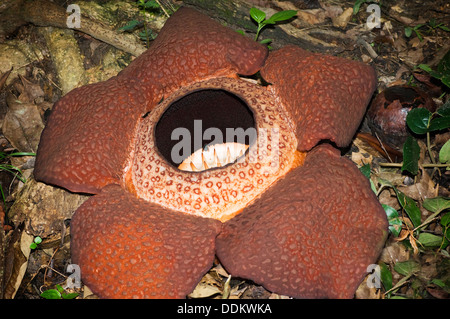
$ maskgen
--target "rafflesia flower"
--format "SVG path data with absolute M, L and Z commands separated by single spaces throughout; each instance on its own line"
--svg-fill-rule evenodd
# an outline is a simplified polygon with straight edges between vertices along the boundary
M 287 46 L 269 54 L 265 47 L 191 9 L 181 7 L 167 22 L 148 50 L 110 80 L 77 88 L 56 103 L 41 138 L 36 161 L 35 176 L 37 180 L 62 187 L 74 192 L 95 194 L 75 211 L 71 224 L 72 262 L 80 265 L 82 280 L 99 296 L 105 298 L 183 298 L 192 291 L 217 257 L 228 272 L 234 276 L 249 279 L 274 292 L 294 297 L 315 298 L 351 298 L 367 272 L 367 267 L 376 261 L 387 235 L 387 222 L 384 212 L 366 179 L 352 162 L 342 157 L 337 147 L 348 146 L 361 121 L 376 84 L 376 75 L 370 66 L 341 58 L 312 53 L 295 46 Z M 259 72 L 267 84 L 263 85 L 241 78 Z

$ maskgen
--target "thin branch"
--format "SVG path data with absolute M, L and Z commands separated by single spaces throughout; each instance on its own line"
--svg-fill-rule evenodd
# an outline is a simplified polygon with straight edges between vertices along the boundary
M 422 164 L 422 167 L 427 168 L 445 168 L 450 167 L 450 164 Z M 404 165 L 401 163 L 379 163 L 380 166 L 385 167 L 401 167 Z
M 166 16 L 169 17 L 170 17 L 170 14 L 166 11 L 165 7 L 161 4 L 160 0 L 155 0 L 163 11 Z

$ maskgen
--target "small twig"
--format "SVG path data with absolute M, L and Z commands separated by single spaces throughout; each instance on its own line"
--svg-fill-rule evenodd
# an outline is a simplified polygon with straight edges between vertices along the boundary
M 377 139 L 380 145 L 380 146 L 385 153 L 388 158 L 388 159 L 392 164 L 393 162 L 393 161 L 390 156 L 386 149 L 385 149 L 384 145 L 376 132 L 375 131 L 375 136 Z
M 435 213 L 429 217 L 420 225 L 413 229 L 413 233 L 414 232 L 419 229 L 434 221 L 437 218 L 435 217 L 441 213 L 441 211 L 437 211 L 439 212 Z
M 228 299 L 228 298 L 230 294 L 230 289 L 231 291 L 230 284 L 231 276 L 230 274 L 226 281 L 224 287 L 222 297 L 222 299 Z
M 31 284 L 35 278 L 39 273 L 42 269 L 46 269 L 51 268 L 51 270 L 63 277 L 67 279 L 69 277 L 65 275 L 56 270 L 57 269 L 52 268 L 48 265 L 41 265 L 37 271 L 33 274 L 31 278 L 27 284 L 24 289 L 25 290 L 27 289 L 30 284 L 31 286 Z M 41 289 L 40 292 L 42 292 Z M 45 283 L 45 280 L 44 281 Z
M 385 295 L 393 291 L 393 290 L 397 290 L 398 289 L 407 282 L 412 275 L 412 274 L 409 275 L 399 280 L 396 285 L 384 293 L 384 295 Z
M 47 270 L 54 271 L 59 274 L 60 274 L 60 273 L 53 269 L 50 265 L 51 264 L 53 264 L 53 259 L 56 253 L 59 249 L 59 247 L 57 247 L 54 251 L 51 257 L 50 258 L 49 263 L 47 265 L 46 269 L 44 273 L 44 282 L 46 282 L 47 272 Z M 68 277 L 66 276 L 62 275 L 65 277 Z
M 422 164 L 422 167 L 427 168 L 445 168 L 450 167 L 450 164 Z M 401 167 L 404 165 L 401 163 L 379 163 L 380 166 L 385 167 Z
M 433 164 L 436 164 L 435 159 L 432 153 L 431 148 L 430 134 L 428 131 L 426 135 L 427 145 L 427 149 L 431 160 Z
M 161 3 L 160 0 L 155 0 L 161 8 L 166 16 L 169 17 L 170 17 L 170 14 L 169 14 Z
M 357 44 L 359 44 L 363 46 L 368 52 L 371 58 L 375 60 L 378 56 L 378 55 L 375 51 L 370 44 L 369 44 L 364 40 L 362 38 L 358 38 L 357 40 Z

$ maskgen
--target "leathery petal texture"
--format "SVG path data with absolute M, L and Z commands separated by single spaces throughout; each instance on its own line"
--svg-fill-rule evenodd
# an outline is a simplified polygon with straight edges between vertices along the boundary
M 374 68 L 359 62 L 310 52 L 294 46 L 286 46 L 270 55 L 261 73 L 265 80 L 273 84 L 271 88 L 283 102 L 291 115 L 298 142 L 297 148 L 301 151 L 307 151 L 323 140 L 328 140 L 335 143 L 339 147 L 344 147 L 349 144 L 363 117 L 366 108 L 360 105 L 367 105 L 376 87 L 377 80 Z
M 149 49 L 136 59 L 116 76 L 107 81 L 81 87 L 70 92 L 55 104 L 49 121 L 41 136 L 34 173 L 37 180 L 63 187 L 75 192 L 98 193 L 102 187 L 112 183 L 120 183 L 125 164 L 134 146 L 134 138 L 139 119 L 154 108 L 160 100 L 181 87 L 197 81 L 219 76 L 236 76 L 236 74 L 252 74 L 258 71 L 267 57 L 267 48 L 223 26 L 197 11 L 182 7 L 169 19 Z
M 366 272 L 366 267 L 376 259 L 384 242 L 387 229 L 386 218 L 366 179 L 350 161 L 340 157 L 338 150 L 324 143 L 331 141 L 338 146 L 347 146 L 360 122 L 375 86 L 376 77 L 372 68 L 358 62 L 308 52 L 296 47 L 283 48 L 268 55 L 267 48 L 191 9 L 181 7 L 167 22 L 148 50 L 112 79 L 73 90 L 55 104 L 39 145 L 35 168 L 35 179 L 65 188 L 71 191 L 95 194 L 75 212 L 71 224 L 71 245 L 73 262 L 80 265 L 82 280 L 99 296 L 105 298 L 182 298 L 191 292 L 204 273 L 211 267 L 215 252 L 231 275 L 251 279 L 276 292 L 294 297 L 335 297 L 350 298 Z M 211 102 L 211 108 L 180 101 L 194 92 L 202 99 L 216 95 L 217 91 L 241 101 L 246 111 L 231 114 L 230 119 L 237 122 L 248 113 L 254 123 L 248 127 L 266 129 L 248 149 L 243 161 L 201 172 L 181 172 L 161 154 L 164 147 L 157 147 L 156 133 L 158 124 L 173 121 L 170 117 L 186 104 L 208 121 L 220 114 L 232 113 L 228 103 Z M 265 87 L 239 79 L 237 75 L 251 75 L 259 71 L 270 86 Z M 278 145 L 266 144 L 259 153 L 260 137 L 273 141 L 280 137 Z M 175 103 L 175 110 L 165 113 Z M 278 154 L 281 160 L 276 161 L 273 154 Z
M 352 298 L 357 287 L 367 272 L 367 266 L 375 262 L 380 253 L 387 234 L 387 223 L 384 211 L 377 201 L 365 178 L 351 161 L 341 158 L 337 150 L 328 145 L 319 146 L 309 153 L 303 166 L 297 167 L 240 214 L 224 224 L 223 230 L 217 238 L 217 254 L 223 266 L 235 276 L 250 279 L 272 291 L 300 298 Z
M 116 298 L 183 298 L 192 291 L 206 271 L 211 267 L 214 257 L 214 242 L 222 224 L 215 219 L 200 218 L 175 212 L 137 198 L 125 192 L 117 185 L 111 185 L 104 188 L 100 194 L 91 198 L 80 207 L 73 216 L 71 229 L 72 261 L 81 267 L 83 281 L 101 297 Z

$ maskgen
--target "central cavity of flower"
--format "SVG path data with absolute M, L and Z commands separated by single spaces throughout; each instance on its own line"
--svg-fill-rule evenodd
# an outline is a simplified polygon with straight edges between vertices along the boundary
M 239 79 L 217 78 L 196 83 L 178 90 L 161 103 L 147 116 L 143 118 L 138 129 L 135 148 L 130 157 L 126 170 L 125 184 L 129 190 L 141 198 L 175 210 L 204 217 L 214 218 L 224 222 L 237 214 L 272 184 L 294 167 L 302 163 L 304 156 L 295 150 L 297 142 L 283 107 L 264 87 Z
M 235 161 L 239 156 L 244 154 L 248 146 L 256 141 L 255 121 L 252 112 L 244 101 L 229 92 L 222 90 L 202 90 L 190 93 L 170 104 L 159 120 L 155 128 L 155 135 L 156 145 L 162 156 L 172 164 L 181 170 L 198 171 L 224 166 Z

